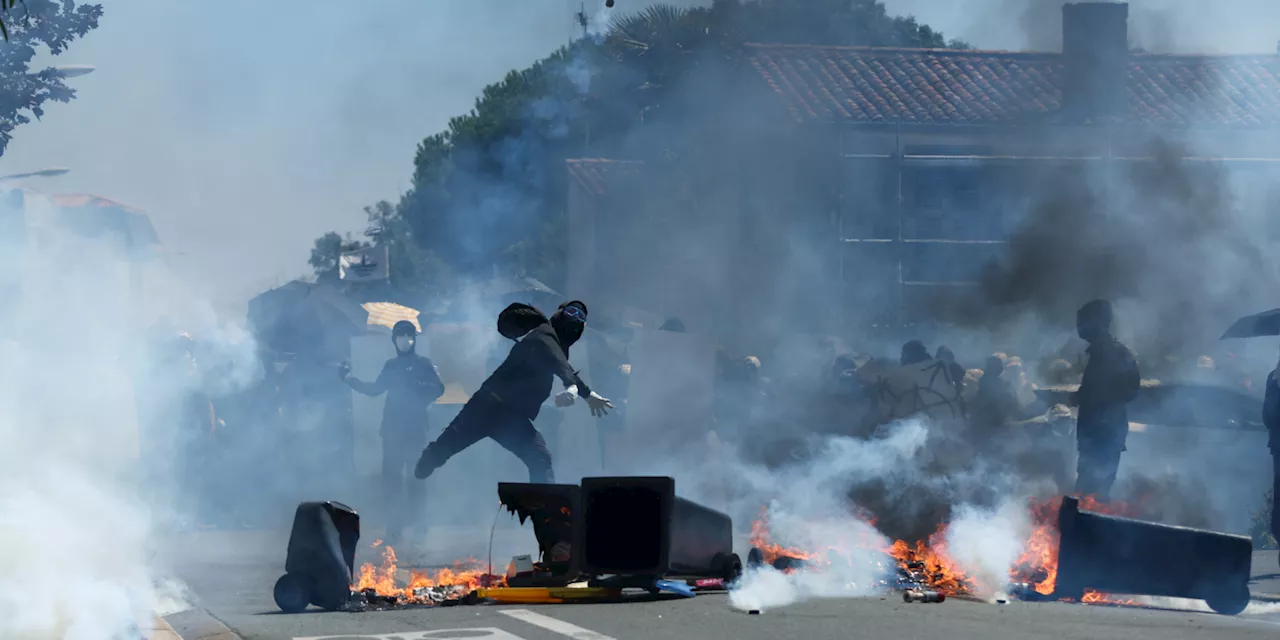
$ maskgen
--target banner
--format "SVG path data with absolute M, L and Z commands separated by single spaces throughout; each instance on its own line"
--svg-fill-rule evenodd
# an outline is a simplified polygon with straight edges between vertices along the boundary
M 389 257 L 388 250 L 385 244 L 367 249 L 344 253 L 340 256 L 339 265 L 339 276 L 341 280 L 349 282 L 368 282 L 389 279 Z
M 869 371 L 865 374 L 859 369 L 859 376 L 866 384 L 869 377 L 876 397 L 882 424 L 915 416 L 924 416 L 938 420 L 957 420 L 963 418 L 960 397 L 945 363 L 937 359 L 893 368 L 889 367 L 877 372 Z

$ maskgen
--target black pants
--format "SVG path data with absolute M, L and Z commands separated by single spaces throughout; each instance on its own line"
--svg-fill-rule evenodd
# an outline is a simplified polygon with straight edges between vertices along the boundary
M 484 438 L 490 438 L 515 455 L 528 467 L 531 483 L 554 483 L 551 454 L 543 437 L 528 419 L 511 411 L 505 404 L 489 396 L 478 395 L 469 400 L 450 424 L 422 453 L 422 457 L 418 464 L 417 476 L 424 477 L 440 467 L 450 458 Z
M 405 528 L 420 524 L 424 503 L 424 483 L 414 481 L 412 476 L 414 465 L 426 439 L 426 433 L 421 424 L 414 424 L 415 430 L 405 433 L 384 428 L 382 435 L 382 476 L 384 507 L 387 520 L 387 536 L 393 539 L 404 532 Z
M 1077 468 L 1077 480 L 1075 491 L 1078 496 L 1092 496 L 1103 503 L 1109 501 L 1112 488 L 1116 480 L 1122 449 L 1111 447 L 1091 447 L 1080 447 Z
M 1280 449 L 1273 452 L 1273 479 L 1271 522 L 1271 530 L 1274 537 L 1280 540 Z

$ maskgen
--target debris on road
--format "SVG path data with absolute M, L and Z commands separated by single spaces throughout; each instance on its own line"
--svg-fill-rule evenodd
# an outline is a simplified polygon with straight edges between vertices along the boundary
M 906 603 L 940 603 L 946 600 L 945 594 L 931 590 L 924 590 L 908 589 L 903 592 L 903 601 Z

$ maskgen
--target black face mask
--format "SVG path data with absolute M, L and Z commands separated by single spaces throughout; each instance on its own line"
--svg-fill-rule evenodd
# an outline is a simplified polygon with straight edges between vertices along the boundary
M 550 322 L 557 335 L 557 338 L 562 348 L 566 350 L 580 339 L 584 332 L 585 328 L 585 323 L 569 317 L 561 312 L 557 312 L 550 317 Z

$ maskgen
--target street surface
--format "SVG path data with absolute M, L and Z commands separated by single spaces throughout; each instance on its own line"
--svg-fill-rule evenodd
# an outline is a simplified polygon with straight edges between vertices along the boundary
M 724 594 L 705 594 L 686 600 L 604 605 L 468 606 L 357 613 L 308 612 L 294 615 L 280 614 L 272 601 L 271 587 L 282 572 L 286 534 L 239 533 L 190 533 L 168 542 L 160 551 L 174 573 L 191 588 L 200 606 L 247 639 L 337 638 L 352 640 L 382 638 L 450 640 L 456 638 L 506 640 L 542 640 L 715 639 L 770 640 L 801 637 L 810 640 L 846 640 L 851 637 L 910 639 L 931 638 L 1001 640 L 1019 638 L 1159 640 L 1280 637 L 1280 604 L 1258 602 L 1244 615 L 1233 617 L 1214 615 L 1197 602 L 1162 603 L 1162 607 L 1125 607 L 1015 602 L 1000 606 L 953 599 L 941 604 L 904 604 L 896 594 L 882 598 L 815 600 L 753 615 L 731 609 Z M 1280 571 L 1275 550 L 1255 554 L 1253 593 L 1280 595 Z M 497 550 L 502 547 L 519 548 L 519 529 L 495 542 L 495 565 L 504 565 Z M 477 539 L 478 532 L 440 532 L 437 536 Z

